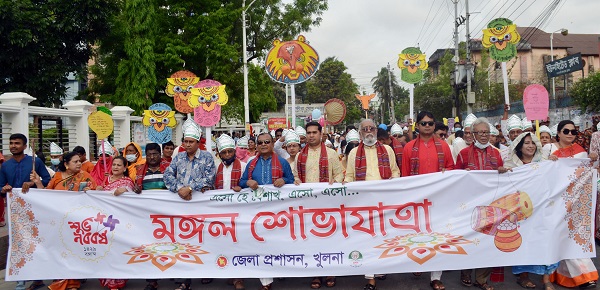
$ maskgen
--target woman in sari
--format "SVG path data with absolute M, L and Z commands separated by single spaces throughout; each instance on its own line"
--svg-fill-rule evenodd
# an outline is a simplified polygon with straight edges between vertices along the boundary
M 256 143 L 254 137 L 249 137 L 248 142 L 248 155 L 251 159 L 253 157 L 257 154 L 256 147 Z
M 129 142 L 125 147 L 123 151 L 123 155 L 127 161 L 126 165 L 129 173 L 128 175 L 132 180 L 136 180 L 138 174 L 137 169 L 143 166 L 146 162 L 145 158 L 142 157 L 142 151 L 140 145 L 134 142 Z
M 96 183 L 89 173 L 81 169 L 82 165 L 78 154 L 74 152 L 69 152 L 62 155 L 62 162 L 57 167 L 58 170 L 50 181 L 46 189 L 74 191 L 85 191 L 96 188 Z M 56 279 L 47 287 L 51 290 L 76 290 L 80 288 L 81 284 L 80 280 L 76 279 Z M 34 182 L 38 182 L 37 178 Z
M 593 263 L 589 257 L 584 259 L 569 259 L 561 261 L 558 268 L 552 277 L 559 285 L 566 287 L 574 287 L 578 286 L 582 289 L 595 288 L 598 277 L 598 273 Z M 595 162 L 598 158 L 598 154 L 593 152 L 588 155 L 584 148 L 575 142 L 578 134 L 573 121 L 567 120 L 563 120 L 558 124 L 556 137 L 558 142 L 545 145 L 544 155 L 548 154 L 547 158 L 550 160 L 556 160 L 559 158 L 589 158 Z
M 532 132 L 525 132 L 515 138 L 510 148 L 510 152 L 508 156 L 508 160 L 504 160 L 504 167 L 510 169 L 524 165 L 539 162 L 543 160 L 541 151 L 542 147 L 540 140 Z M 550 265 L 536 265 L 514 266 L 512 268 L 512 273 L 519 276 L 517 283 L 524 288 L 531 289 L 536 288 L 536 285 L 529 279 L 529 273 L 533 273 L 538 275 L 542 275 L 542 282 L 545 290 L 554 290 L 555 288 L 550 280 L 550 276 L 557 268 L 559 264 L 558 262 Z
M 118 196 L 126 192 L 133 192 L 134 183 L 128 175 L 128 170 L 125 164 L 127 162 L 124 157 L 119 156 L 114 158 L 112 163 L 111 170 L 111 174 L 108 178 L 108 182 L 106 186 L 98 186 L 97 190 L 111 191 L 113 196 Z M 108 288 L 112 290 L 116 290 L 121 289 L 125 287 L 128 280 L 126 279 L 100 279 L 100 285 Z
M 128 169 L 125 164 L 127 162 L 123 156 L 119 156 L 114 158 L 112 163 L 111 170 L 111 174 L 108 178 L 108 183 L 104 186 L 98 186 L 96 190 L 112 191 L 114 196 L 118 196 L 126 192 L 133 192 L 134 184 L 132 180 L 129 175 Z

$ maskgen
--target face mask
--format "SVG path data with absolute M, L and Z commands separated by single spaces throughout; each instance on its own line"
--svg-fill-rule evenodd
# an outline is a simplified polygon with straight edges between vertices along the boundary
M 484 149 L 486 148 L 491 144 L 488 142 L 485 144 L 480 143 L 479 141 L 475 140 L 474 143 L 475 146 L 480 149 Z
M 299 147 L 304 148 L 306 145 L 306 143 L 303 143 L 299 145 L 301 146 Z
M 456 127 L 458 128 L 454 128 L 454 132 L 457 132 L 462 130 L 462 128 Z
M 59 165 L 60 163 L 60 159 L 56 158 L 58 159 L 51 159 L 51 164 L 55 166 Z
M 126 156 L 126 160 L 129 162 L 135 162 L 137 159 L 137 154 L 127 154 Z

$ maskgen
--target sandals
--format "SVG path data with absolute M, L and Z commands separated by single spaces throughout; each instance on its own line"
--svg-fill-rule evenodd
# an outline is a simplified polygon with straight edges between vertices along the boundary
M 191 290 L 190 285 L 185 283 L 181 283 L 177 288 L 174 289 L 176 290 Z
M 517 284 L 518 284 L 522 287 L 528 289 L 535 289 L 536 287 L 536 285 L 528 278 L 526 278 L 521 280 L 522 279 L 517 280 Z
M 326 287 L 330 288 L 335 286 L 336 284 L 336 277 L 332 276 L 328 276 L 327 278 L 326 276 L 325 283 Z
M 241 279 L 235 279 L 233 282 L 234 289 L 237 290 L 245 290 L 245 285 L 244 287 L 243 280 Z
M 596 281 L 589 281 L 589 282 L 579 285 L 579 288 L 582 289 L 589 289 L 596 288 L 597 284 L 596 285 Z
M 474 283 L 473 286 L 477 287 L 483 290 L 494 290 L 494 288 L 490 285 L 486 283 L 481 284 L 477 283 Z
M 374 285 L 368 283 L 364 286 L 363 290 L 377 290 L 377 287 Z
M 461 270 L 460 278 L 461 282 L 463 285 L 468 287 L 473 286 L 473 283 L 471 279 L 471 275 L 470 273 L 466 273 L 462 271 Z M 486 283 L 482 284 L 483 285 Z
M 312 290 L 313 289 L 317 289 L 321 288 L 321 284 L 322 282 L 320 277 L 315 277 L 311 282 L 310 286 Z
M 445 286 L 444 285 L 441 281 L 436 279 L 430 282 L 430 286 L 431 286 L 433 290 L 445 290 Z

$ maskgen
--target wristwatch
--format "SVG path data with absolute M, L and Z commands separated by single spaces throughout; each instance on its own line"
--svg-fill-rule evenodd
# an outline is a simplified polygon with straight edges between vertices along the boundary
M 193 188 L 190 186 L 188 186 L 188 187 L 190 191 L 190 195 L 193 191 Z

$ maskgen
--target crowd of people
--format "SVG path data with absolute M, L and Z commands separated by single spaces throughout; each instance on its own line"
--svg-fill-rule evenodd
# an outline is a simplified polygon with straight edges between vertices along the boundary
M 202 142 L 201 129 L 190 119 L 183 124 L 184 137 L 179 148 L 171 141 L 165 144 L 147 143 L 143 153 L 140 145 L 133 142 L 126 145 L 120 154 L 107 140 L 101 145 L 95 165 L 86 159 L 86 150 L 79 146 L 67 153 L 53 142 L 50 147 L 51 166 L 47 166 L 42 159 L 25 154 L 28 142 L 23 134 L 11 134 L 9 148 L 11 155 L 0 167 L 1 194 L 5 197 L 14 187 L 26 192 L 31 188 L 75 191 L 102 190 L 117 196 L 129 192 L 140 194 L 145 190 L 163 189 L 176 193 L 182 200 L 192 200 L 194 195 L 217 189 L 229 189 L 238 192 L 245 188 L 258 189 L 260 185 L 271 184 L 276 187 L 294 184 L 325 182 L 329 184 L 398 178 L 458 169 L 467 170 L 496 170 L 501 174 L 514 168 L 532 163 L 561 158 L 589 158 L 595 162 L 600 152 L 600 132 L 596 128 L 582 133 L 573 121 L 563 120 L 551 128 L 542 125 L 536 135 L 531 122 L 507 115 L 498 126 L 491 125 L 487 120 L 471 114 L 450 129 L 441 122 L 437 122 L 432 113 L 423 110 L 417 116 L 415 124 L 402 127 L 398 124 L 377 126 L 371 118 L 361 121 L 358 127 L 350 126 L 341 134 L 326 134 L 319 122 L 309 122 L 303 127 L 261 133 L 256 136 L 234 137 L 222 133 L 216 140 L 216 152 L 212 153 L 206 150 Z M 598 272 L 590 259 L 561 260 L 551 265 L 513 266 L 512 273 L 519 276 L 518 282 L 523 288 L 534 289 L 537 285 L 529 277 L 529 272 L 542 276 L 543 289 L 554 290 L 553 282 L 566 287 L 595 288 Z M 494 268 L 461 270 L 461 284 L 487 290 L 494 289 L 489 280 Z M 82 282 L 76 279 L 54 280 L 48 288 L 52 290 L 77 290 Z M 336 276 L 313 277 L 308 285 L 313 289 L 336 286 Z M 111 289 L 123 289 L 126 285 L 127 279 L 101 279 L 101 285 Z M 433 290 L 443 290 L 442 271 L 430 272 L 430 285 Z M 366 275 L 365 290 L 376 290 L 376 279 L 385 279 L 385 273 Z M 27 289 L 24 280 L 17 283 L 16 290 L 34 290 L 45 286 L 42 281 L 33 281 Z M 273 278 L 261 278 L 262 290 L 270 290 L 274 282 Z M 184 279 L 175 290 L 191 290 L 191 279 Z M 159 281 L 148 279 L 145 290 L 158 290 Z M 236 290 L 245 289 L 243 279 L 231 279 Z M 213 279 L 203 278 L 200 283 L 210 283 Z M 600 231 L 594 233 L 599 237 Z

